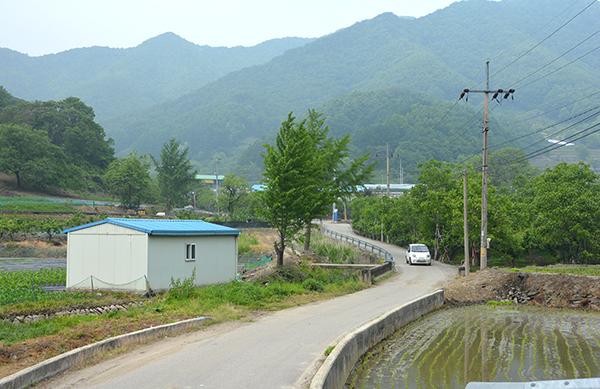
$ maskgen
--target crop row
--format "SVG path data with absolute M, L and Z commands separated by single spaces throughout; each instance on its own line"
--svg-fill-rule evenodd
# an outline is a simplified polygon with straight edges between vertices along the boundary
M 27 289 L 33 286 L 46 285 L 64 285 L 66 282 L 66 268 L 62 267 L 58 267 L 56 268 L 45 268 L 38 270 L 0 271 L 0 290 L 6 291 Z
M 31 217 L 16 216 L 18 214 L 0 214 L 0 239 L 8 238 L 13 239 L 15 235 L 22 234 L 26 236 L 41 233 L 47 234 L 49 241 L 54 235 L 62 233 L 64 229 L 81 225 L 86 223 L 96 221 L 92 216 L 87 218 L 80 212 L 76 212 L 71 218 L 63 220 L 48 216 L 42 219 Z M 101 217 L 105 217 L 103 214 Z
M 90 296 L 80 292 L 66 292 L 62 291 L 48 292 L 37 286 L 36 286 L 25 289 L 15 290 L 4 290 L 0 289 L 0 305 L 13 304 L 28 301 L 39 301 L 75 299 L 89 298 Z
M 13 304 L 26 301 L 59 300 L 85 298 L 89 298 L 89 295 L 77 292 L 47 292 L 39 286 L 56 285 L 65 285 L 66 281 L 66 268 L 45 268 L 40 270 L 0 271 L 0 305 Z

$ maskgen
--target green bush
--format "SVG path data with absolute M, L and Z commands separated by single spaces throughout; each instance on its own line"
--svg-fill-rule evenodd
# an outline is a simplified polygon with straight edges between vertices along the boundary
M 179 299 L 183 299 L 191 297 L 195 294 L 196 267 L 195 266 L 190 277 L 183 280 L 183 282 L 179 277 L 176 281 L 172 276 L 171 279 L 169 289 L 167 296 L 167 300 Z
M 324 287 L 323 283 L 313 278 L 309 278 L 302 282 L 302 287 L 305 289 L 309 291 L 316 292 L 320 292 L 324 291 L 325 287 Z

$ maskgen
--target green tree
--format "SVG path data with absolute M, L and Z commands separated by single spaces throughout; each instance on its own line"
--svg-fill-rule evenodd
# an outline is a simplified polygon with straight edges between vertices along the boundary
M 188 148 L 182 148 L 181 143 L 174 138 L 170 138 L 168 142 L 163 144 L 160 154 L 160 159 L 158 160 L 152 156 L 150 156 L 156 168 L 158 175 L 159 190 L 163 199 L 166 203 L 166 207 L 168 211 L 173 207 L 185 205 L 188 198 L 189 189 L 193 186 L 197 172 L 193 168 L 188 156 Z
M 228 173 L 225 177 L 220 188 L 218 197 L 219 209 L 227 210 L 226 211 L 230 220 L 236 218 L 236 211 L 239 211 L 244 204 L 250 191 L 248 182 L 245 180 L 244 176 L 238 176 L 234 173 Z
M 107 138 L 103 128 L 94 121 L 95 114 L 92 108 L 84 104 L 79 98 L 70 97 L 60 101 L 41 101 L 29 102 L 21 101 L 5 109 L 0 116 L 0 123 L 7 123 L 16 124 L 26 128 L 44 131 L 51 143 L 61 148 L 67 157 L 69 162 L 91 172 L 104 172 L 114 158 L 113 139 Z
M 3 86 L 0 86 L 0 111 L 6 107 L 16 104 L 19 101 L 8 92 L 6 90 Z
M 147 199 L 151 181 L 149 172 L 151 164 L 146 154 L 138 155 L 136 151 L 132 151 L 128 157 L 115 160 L 110 164 L 107 173 L 103 176 L 109 188 L 110 194 L 118 198 L 123 206 L 130 208 L 137 208 L 141 203 Z
M 310 248 L 310 234 L 313 220 L 328 212 L 332 203 L 341 197 L 357 191 L 357 185 L 362 184 L 371 176 L 375 164 L 366 166 L 368 155 L 349 161 L 349 134 L 342 138 L 328 137 L 329 127 L 324 125 L 325 119 L 321 114 L 311 109 L 308 113 L 308 118 L 298 123 L 290 111 L 287 121 L 283 122 L 276 139 L 276 146 L 265 144 L 267 151 L 264 157 L 265 180 L 262 181 L 266 187 L 261 196 L 266 208 L 264 217 L 278 229 L 281 241 L 275 246 L 278 257 L 278 265 L 283 265 L 283 253 L 287 240 L 294 238 L 302 229 L 306 228 L 305 250 Z
M 29 185 L 37 189 L 43 189 L 60 186 L 71 186 L 72 182 L 68 176 L 76 173 L 67 167 L 65 154 L 56 146 L 51 144 L 43 131 L 26 129 L 16 125 L 0 125 L 0 170 L 8 174 L 15 174 L 18 188 L 22 186 L 22 181 L 26 181 Z
M 216 199 L 216 193 L 211 189 L 207 185 L 202 184 L 194 189 L 196 200 L 196 207 L 210 212 L 216 212 L 217 208 Z
M 307 151 L 312 164 L 314 165 L 313 176 L 309 178 L 317 184 L 313 190 L 311 201 L 306 203 L 305 220 L 306 233 L 304 250 L 308 251 L 310 247 L 310 240 L 313 220 L 328 212 L 333 203 L 339 199 L 343 201 L 351 195 L 357 193 L 359 185 L 366 183 L 371 177 L 376 163 L 369 165 L 365 164 L 369 158 L 368 153 L 361 157 L 353 160 L 349 160 L 349 153 L 350 133 L 339 139 L 333 136 L 328 138 L 329 130 L 328 125 L 324 125 L 325 119 L 322 114 L 310 108 L 306 122 L 306 128 L 309 138 L 312 142 L 311 149 Z
M 261 198 L 266 207 L 261 212 L 263 216 L 278 232 L 279 242 L 275 242 L 274 247 L 277 254 L 277 266 L 283 266 L 283 253 L 290 240 L 294 238 L 305 226 L 309 216 L 306 205 L 313 201 L 313 195 L 318 189 L 317 182 L 311 178 L 316 176 L 319 170 L 312 160 L 313 154 L 313 142 L 305 128 L 304 121 L 297 124 L 294 117 L 290 111 L 287 120 L 282 123 L 276 138 L 275 145 L 265 144 L 266 152 L 263 156 L 264 178 L 261 182 L 265 185 L 264 189 L 261 193 Z
M 500 191 L 504 193 L 514 193 L 516 189 L 514 181 L 519 175 L 527 179 L 531 179 L 540 174 L 540 171 L 530 165 L 529 160 L 522 158 L 527 154 L 524 150 L 513 148 L 504 148 L 490 154 L 488 160 L 488 172 L 489 184 L 494 186 Z M 481 169 L 482 163 L 482 155 L 477 155 L 471 159 L 472 165 Z M 516 164 L 517 160 L 522 160 Z
M 600 223 L 600 186 L 597 182 L 598 176 L 583 162 L 576 164 L 568 164 L 563 162 L 553 168 L 549 168 L 531 183 L 534 193 L 530 214 L 532 218 L 531 225 L 533 238 L 546 247 L 557 251 L 558 255 L 566 262 L 579 262 L 592 254 L 597 254 L 599 249 Z

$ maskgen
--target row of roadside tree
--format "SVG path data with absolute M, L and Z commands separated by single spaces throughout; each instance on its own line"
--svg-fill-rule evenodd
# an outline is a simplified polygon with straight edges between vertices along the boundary
M 585 163 L 573 164 L 561 163 L 540 173 L 531 167 L 528 162 L 501 166 L 502 154 L 512 154 L 516 161 L 523 151 L 514 149 L 498 152 L 490 165 L 490 182 L 488 190 L 488 236 L 490 240 L 491 265 L 545 264 L 560 261 L 567 263 L 597 263 L 600 252 L 600 186 L 597 175 Z M 463 169 L 468 167 L 467 184 L 469 241 L 471 257 L 477 259 L 480 246 L 481 200 L 481 174 L 476 174 L 471 167 L 431 160 L 420 165 L 419 182 L 409 193 L 399 197 L 363 197 L 355 199 L 351 206 L 354 229 L 367 236 L 378 239 L 382 236 L 391 243 L 406 247 L 408 243 L 422 242 L 433 248 L 436 259 L 458 261 L 464 258 L 463 217 Z

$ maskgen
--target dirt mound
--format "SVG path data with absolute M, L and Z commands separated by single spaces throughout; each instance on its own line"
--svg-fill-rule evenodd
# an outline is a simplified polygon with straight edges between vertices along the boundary
M 600 310 L 600 277 L 576 275 L 520 272 L 514 272 L 495 269 L 486 269 L 472 274 L 468 277 L 462 277 L 452 281 L 444 286 L 446 302 L 452 305 L 464 305 L 486 303 L 490 301 L 511 301 L 515 303 L 557 307 L 568 307 Z

